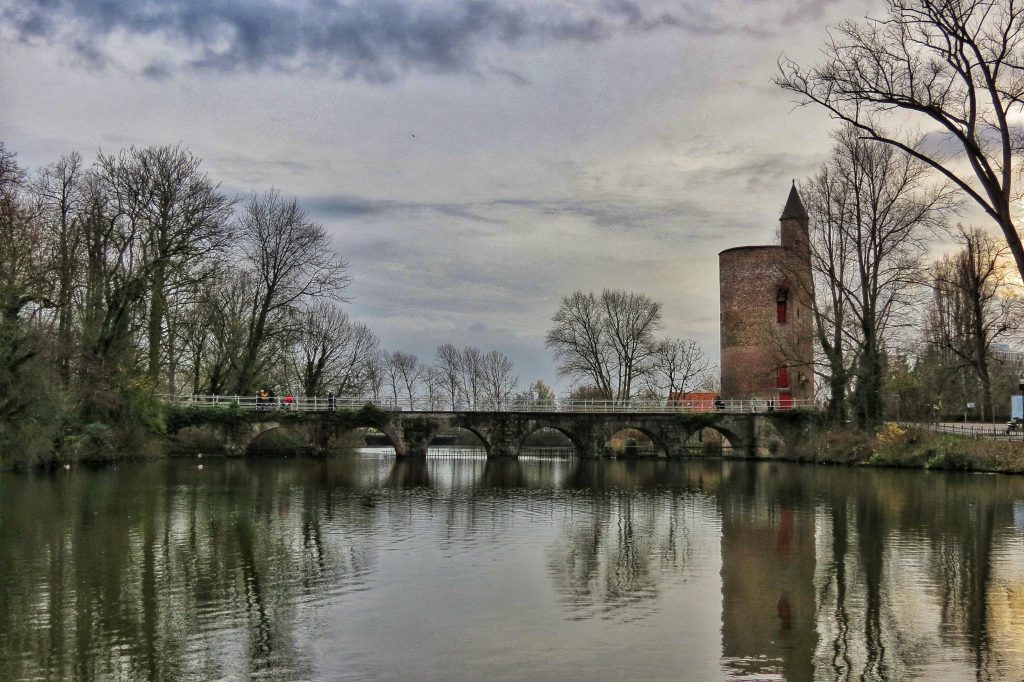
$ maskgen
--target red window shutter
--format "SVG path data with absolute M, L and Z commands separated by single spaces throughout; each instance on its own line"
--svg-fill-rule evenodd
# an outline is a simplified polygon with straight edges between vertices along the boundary
M 777 377 L 776 388 L 789 388 L 788 371 L 786 366 L 779 366 L 777 370 Z
M 787 300 L 781 300 L 777 302 L 777 323 L 781 324 L 785 324 L 787 321 Z

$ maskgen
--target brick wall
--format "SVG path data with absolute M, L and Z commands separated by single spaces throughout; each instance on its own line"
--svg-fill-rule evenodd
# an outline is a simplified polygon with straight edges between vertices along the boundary
M 719 253 L 721 318 L 721 381 L 723 398 L 778 398 L 780 392 L 787 391 L 796 401 L 813 398 L 813 374 L 810 364 L 813 347 L 813 322 L 809 301 L 810 268 L 808 260 L 781 246 L 767 245 L 734 248 Z M 788 292 L 786 324 L 777 323 L 777 298 L 781 287 Z M 779 366 L 785 366 L 789 387 L 784 390 L 777 387 Z

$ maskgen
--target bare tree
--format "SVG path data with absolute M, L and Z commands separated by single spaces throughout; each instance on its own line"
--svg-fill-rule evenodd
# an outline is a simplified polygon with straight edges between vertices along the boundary
M 399 351 L 394 351 L 386 355 L 384 366 L 385 381 L 396 404 L 406 400 L 412 406 L 419 395 L 419 390 L 423 380 L 425 368 L 419 361 L 416 355 Z
M 381 351 L 378 346 L 375 352 L 368 356 L 365 368 L 365 385 L 363 392 L 375 402 L 380 402 L 383 398 L 387 374 L 386 369 L 386 354 Z
M 375 359 L 379 349 L 379 340 L 365 324 L 354 322 L 334 302 L 320 299 L 300 313 L 300 324 L 291 353 L 296 368 L 300 386 L 305 395 L 314 396 L 334 391 L 342 395 L 360 395 L 366 387 L 368 364 Z
M 192 392 L 196 394 L 206 393 L 218 395 L 227 391 L 235 382 L 239 367 L 238 350 L 244 347 L 247 337 L 250 288 L 248 278 L 236 269 L 225 266 L 214 275 L 189 308 L 181 316 L 184 321 L 181 326 L 186 363 L 190 371 Z
M 702 382 L 711 369 L 711 363 L 699 345 L 694 340 L 679 338 L 670 338 L 658 342 L 654 349 L 651 371 L 646 378 L 648 387 L 653 394 L 660 397 L 668 397 L 675 393 L 691 390 Z
M 661 322 L 661 304 L 643 294 L 604 289 L 601 296 L 608 331 L 607 335 L 616 358 L 617 388 L 616 399 L 627 400 L 633 395 L 634 381 L 644 376 L 650 369 L 649 361 L 654 353 L 656 345 L 654 334 Z
M 85 257 L 84 287 L 81 316 L 83 374 L 89 384 L 110 369 L 132 366 L 137 353 L 135 344 L 136 320 L 145 292 L 145 278 L 136 249 L 137 227 L 121 206 L 116 185 L 95 170 L 87 174 L 83 186 L 81 226 Z
M 445 383 L 445 378 L 436 366 L 425 366 L 422 372 L 422 384 L 425 389 L 426 397 L 429 409 L 434 410 L 442 409 L 446 402 L 447 394 Z
M 317 300 L 299 314 L 299 328 L 292 350 L 292 354 L 298 371 L 299 385 L 304 395 L 309 396 L 324 395 L 336 381 L 342 354 L 347 343 L 351 324 L 346 314 L 332 302 L 324 300 Z
M 504 354 L 495 349 L 483 355 L 481 365 L 483 380 L 483 394 L 486 401 L 494 405 L 499 405 L 511 398 L 518 384 L 518 376 L 513 374 L 514 367 L 512 361 Z
M 57 360 L 62 381 L 66 386 L 70 379 L 71 363 L 75 344 L 73 332 L 74 296 L 79 284 L 79 275 L 82 263 L 81 252 L 82 232 L 78 223 L 81 216 L 81 187 L 85 173 L 81 157 L 76 151 L 42 170 L 36 182 L 35 191 L 41 201 L 49 255 L 49 264 L 46 268 L 52 279 L 53 302 L 56 316 L 57 340 Z
M 336 253 L 323 226 L 312 221 L 295 200 L 285 200 L 275 191 L 270 191 L 261 196 L 252 195 L 247 202 L 238 226 L 243 257 L 241 267 L 251 274 L 251 291 L 247 341 L 241 352 L 242 357 L 235 388 L 236 393 L 250 393 L 264 347 L 276 336 L 289 333 L 293 330 L 294 314 L 301 304 L 322 297 L 342 300 L 342 293 L 350 281 L 347 262 Z
M 379 363 L 380 345 L 378 337 L 365 323 L 351 321 L 345 329 L 343 349 L 339 364 L 339 372 L 335 382 L 337 394 L 353 396 L 360 395 L 371 388 L 373 369 Z
M 855 260 L 851 253 L 855 243 L 847 238 L 846 226 L 855 212 L 852 206 L 857 197 L 848 191 L 847 174 L 839 171 L 833 164 L 827 164 L 800 189 L 805 199 L 810 220 L 809 243 L 813 292 L 804 292 L 812 303 L 815 335 L 823 361 L 815 362 L 815 371 L 824 378 L 828 388 L 828 415 L 835 423 L 845 423 L 847 417 L 848 393 L 852 372 L 852 362 L 856 355 L 856 334 L 851 333 L 850 318 L 852 280 Z
M 0 318 L 10 321 L 18 317 L 29 303 L 49 307 L 52 303 L 47 295 L 47 284 L 42 254 L 38 247 L 42 240 L 42 233 L 39 223 L 39 208 L 31 195 L 27 174 L 17 163 L 15 155 L 8 151 L 0 142 Z
M 462 391 L 462 356 L 459 350 L 453 345 L 449 343 L 440 346 L 436 349 L 434 368 L 435 368 L 451 409 L 456 410 Z
M 1024 277 L 1024 249 L 1014 221 L 1014 211 L 1022 192 L 1014 185 L 1020 173 L 1024 134 L 1015 120 L 1024 108 L 1024 9 L 1017 0 L 888 0 L 886 17 L 859 22 L 847 21 L 834 28 L 823 50 L 823 62 L 808 70 L 787 59 L 781 60 L 777 85 L 801 96 L 803 102 L 824 106 L 833 117 L 852 125 L 862 137 L 892 146 L 938 172 L 980 206 L 1001 229 L 1018 270 Z M 891 133 L 881 126 L 884 120 L 902 127 Z
M 547 334 L 546 346 L 554 352 L 559 375 L 590 383 L 610 399 L 625 400 L 631 397 L 638 379 L 642 379 L 651 369 L 650 363 L 656 344 L 654 335 L 661 323 L 661 304 L 643 294 L 605 289 L 599 298 L 592 293 L 575 292 L 562 298 L 561 304 L 552 319 L 554 325 Z
M 833 372 L 841 369 L 846 361 L 841 355 L 843 344 L 835 335 L 850 334 L 855 351 L 853 402 L 859 425 L 872 426 L 880 422 L 883 409 L 882 388 L 886 342 L 896 325 L 906 323 L 911 297 L 921 280 L 921 259 L 925 246 L 924 237 L 945 225 L 946 218 L 955 206 L 947 185 L 929 186 L 927 166 L 889 146 L 862 139 L 855 128 L 848 127 L 836 133 L 833 154 L 826 167 L 811 184 L 819 190 L 812 204 L 813 261 L 818 277 L 828 279 L 817 309 L 820 339 L 836 361 Z M 829 315 L 833 326 L 829 334 Z
M 613 395 L 611 368 L 614 355 L 609 346 L 602 308 L 594 294 L 577 291 L 568 296 L 563 296 L 560 306 L 552 318 L 554 325 L 547 333 L 545 345 L 554 352 L 559 376 L 588 381 L 608 399 Z
M 471 346 L 463 348 L 460 357 L 462 392 L 470 407 L 475 407 L 483 397 L 483 389 L 484 381 L 482 352 L 478 348 Z
M 147 337 L 148 373 L 153 380 L 159 379 L 163 357 L 162 351 L 170 290 L 194 279 L 196 263 L 225 248 L 230 234 L 228 226 L 233 202 L 221 193 L 218 186 L 199 170 L 200 160 L 183 148 L 166 146 L 124 150 L 116 156 L 99 156 L 98 165 L 101 173 L 118 199 L 118 209 L 132 225 L 136 251 L 140 259 L 140 274 L 148 290 Z
M 959 241 L 961 248 L 957 253 L 939 260 L 933 267 L 933 299 L 927 319 L 928 340 L 934 348 L 952 360 L 951 367 L 956 370 L 967 368 L 975 375 L 982 389 L 982 418 L 993 416 L 992 382 L 990 368 L 992 343 L 1020 331 L 1023 310 L 1017 288 L 1008 275 L 1006 264 L 1007 247 L 978 229 L 968 230 L 961 228 Z
M 37 210 L 28 191 L 27 175 L 17 163 L 15 156 L 0 143 L 0 436 L 6 428 L 16 429 L 18 420 L 34 416 L 28 413 L 34 405 L 22 399 L 24 372 L 41 351 L 23 317 L 25 311 L 41 305 L 49 305 L 45 295 L 45 277 L 41 276 L 42 255 L 37 247 L 41 236 Z

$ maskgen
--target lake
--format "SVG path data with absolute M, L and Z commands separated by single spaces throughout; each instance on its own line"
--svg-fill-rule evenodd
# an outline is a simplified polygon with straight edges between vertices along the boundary
M 330 459 L 182 459 L 45 473 L 0 473 L 0 679 L 624 680 L 988 680 L 1024 678 L 1024 477 L 830 467 L 732 460 L 590 460 L 542 455 L 492 461 L 456 447 L 415 462 L 372 450 Z

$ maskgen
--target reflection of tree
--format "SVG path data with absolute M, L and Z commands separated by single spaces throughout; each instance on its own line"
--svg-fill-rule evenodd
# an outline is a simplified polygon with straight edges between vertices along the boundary
M 54 478 L 21 479 L 4 486 L 0 522 L 0 678 L 161 679 L 268 676 L 309 678 L 309 656 L 294 637 L 311 600 L 321 598 L 325 587 L 342 588 L 358 582 L 373 566 L 372 536 L 364 531 L 377 524 L 376 515 L 345 490 L 351 483 L 350 471 L 320 464 L 299 467 L 225 462 L 208 462 L 202 472 L 190 464 L 161 463 Z M 320 524 L 330 524 L 332 532 L 324 534 Z
M 958 475 L 875 472 L 826 477 L 831 482 L 824 497 L 826 526 L 820 531 L 827 542 L 818 548 L 817 594 L 818 628 L 823 640 L 816 657 L 818 674 L 834 680 L 907 678 L 936 665 L 935 652 L 962 648 L 969 668 L 958 673 L 985 679 L 1002 676 L 1008 670 L 993 651 L 989 603 L 993 577 L 992 553 L 1001 540 L 995 530 L 1012 512 L 1013 495 L 1024 494 L 1019 483 L 1007 490 L 1006 479 Z M 1012 631 L 1004 634 L 1012 640 L 1020 636 Z
M 693 508 L 712 507 L 709 500 L 690 491 L 692 471 L 683 466 L 641 462 L 588 462 L 582 461 L 567 475 L 567 484 L 581 491 L 573 494 L 568 505 L 572 513 L 561 538 L 548 552 L 548 569 L 556 588 L 573 619 L 582 619 L 597 615 L 639 617 L 645 604 L 652 606 L 663 582 L 683 579 L 692 560 L 698 535 L 694 527 L 701 517 Z
M 894 680 L 934 673 L 992 679 L 1020 676 L 1024 663 L 1009 649 L 997 650 L 993 643 L 1019 641 L 1021 631 L 1012 629 L 1012 617 L 1024 622 L 1020 607 L 1003 600 L 1002 622 L 992 615 L 994 585 L 1019 586 L 1021 577 L 998 573 L 993 557 L 1020 543 L 1011 531 L 1013 502 L 1024 497 L 1024 481 L 1012 478 L 805 467 L 773 464 L 725 463 L 717 494 L 722 508 L 723 654 L 726 667 L 742 675 L 784 673 L 787 679 Z M 787 508 L 795 515 L 797 532 L 785 555 L 774 542 L 786 523 Z M 813 518 L 813 530 L 800 531 L 800 521 Z M 786 589 L 786 599 L 777 603 L 771 591 Z
M 311 677 L 307 623 L 320 602 L 359 587 L 378 566 L 378 545 L 392 533 L 439 546 L 506 551 L 550 527 L 558 539 L 544 540 L 546 568 L 568 618 L 642 619 L 664 603 L 659 598 L 693 576 L 708 576 L 705 556 L 721 556 L 723 669 L 744 678 L 776 673 L 791 679 L 871 680 L 923 677 L 941 664 L 946 678 L 1015 679 L 1021 674 L 1021 539 L 1013 524 L 1013 504 L 1024 499 L 1024 479 L 854 470 L 740 462 L 427 460 L 375 461 L 355 457 L 323 461 L 256 461 L 174 462 L 55 476 L 0 478 L 0 678 L 139 679 Z

